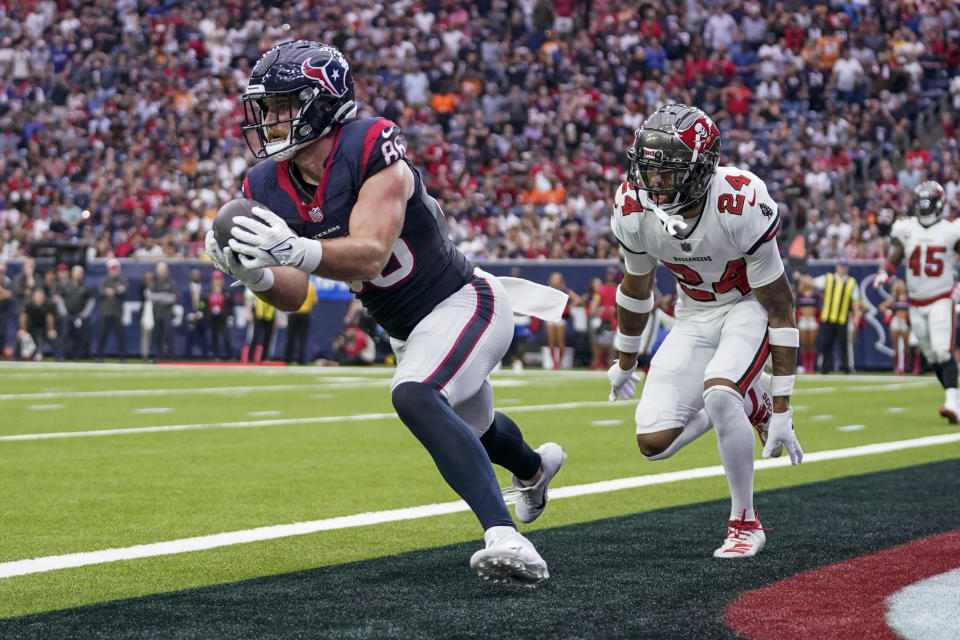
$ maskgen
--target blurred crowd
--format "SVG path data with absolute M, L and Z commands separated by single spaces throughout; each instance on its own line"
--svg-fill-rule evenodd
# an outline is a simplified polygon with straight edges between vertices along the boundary
M 383 3 L 372 0 L 244 3 L 233 0 L 7 0 L 0 10 L 0 260 L 28 255 L 40 244 L 74 244 L 88 247 L 86 257 L 185 258 L 202 256 L 202 238 L 219 203 L 234 197 L 251 158 L 240 136 L 237 99 L 259 54 L 283 39 L 321 39 L 341 48 L 353 65 L 362 115 L 384 115 L 404 127 L 410 156 L 445 209 L 452 237 L 470 258 L 611 258 L 617 254 L 608 229 L 609 197 L 625 175 L 624 152 L 645 115 L 667 102 L 693 103 L 715 117 L 724 138 L 721 162 L 754 170 L 767 181 L 784 214 L 781 244 L 795 256 L 873 258 L 883 255 L 889 225 L 903 210 L 909 188 L 927 177 L 943 182 L 951 215 L 960 212 L 957 114 L 960 110 L 960 6 L 951 0 L 802 2 L 798 0 L 659 0 L 655 2 L 552 0 L 405 0 Z

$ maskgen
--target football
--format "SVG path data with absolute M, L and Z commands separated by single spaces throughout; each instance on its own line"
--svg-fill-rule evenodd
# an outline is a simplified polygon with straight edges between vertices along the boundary
M 233 219 L 237 216 L 257 217 L 252 211 L 253 207 L 258 207 L 268 208 L 264 205 L 256 200 L 241 198 L 237 198 L 229 201 L 223 204 L 218 210 L 213 222 L 213 226 L 214 236 L 219 247 L 222 249 L 228 246 L 228 243 L 232 236 L 230 231 L 234 225 Z

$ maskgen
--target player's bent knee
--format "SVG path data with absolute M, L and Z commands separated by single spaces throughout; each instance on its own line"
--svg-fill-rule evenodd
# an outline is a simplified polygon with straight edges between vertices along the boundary
M 662 458 L 658 456 L 666 451 L 678 436 L 682 429 L 678 428 L 669 428 L 664 430 L 648 433 L 638 433 L 636 437 L 638 446 L 641 452 L 646 458 L 655 460 L 660 459 L 665 459 L 668 455 Z
M 426 384 L 417 382 L 405 382 L 396 386 L 391 393 L 392 403 L 399 417 L 404 423 L 409 425 L 409 420 L 415 420 L 431 410 L 438 400 L 439 393 L 435 388 Z
M 743 397 L 737 388 L 721 384 L 709 386 L 703 394 L 706 411 L 713 421 L 715 428 L 720 429 L 736 416 L 744 412 L 744 402 Z

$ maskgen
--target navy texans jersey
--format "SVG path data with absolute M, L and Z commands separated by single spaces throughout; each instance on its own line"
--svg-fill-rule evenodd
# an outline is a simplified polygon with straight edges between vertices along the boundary
M 407 202 L 404 224 L 390 259 L 380 276 L 370 281 L 349 283 L 367 310 L 392 337 L 405 340 L 416 324 L 438 304 L 467 283 L 472 276 L 474 267 L 449 239 L 443 214 L 436 200 L 427 193 L 419 174 L 405 157 L 405 143 L 398 126 L 384 117 L 349 121 L 334 133 L 333 148 L 326 162 L 322 180 L 311 200 L 304 202 L 308 196 L 289 161 L 263 160 L 249 171 L 242 185 L 243 196 L 262 202 L 285 221 L 298 236 L 316 239 L 338 238 L 348 234 L 350 216 L 363 182 L 394 162 L 405 161 L 414 173 L 416 190 Z

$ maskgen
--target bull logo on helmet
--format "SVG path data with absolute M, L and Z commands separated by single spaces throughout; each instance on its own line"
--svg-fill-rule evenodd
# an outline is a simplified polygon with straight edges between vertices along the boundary
M 341 97 L 347 92 L 348 63 L 339 51 L 326 48 L 320 55 L 304 61 L 301 67 L 302 73 L 306 76 L 317 80 L 333 95 Z
M 695 153 L 698 153 L 709 150 L 719 138 L 719 132 L 713 121 L 702 115 L 693 122 L 693 124 L 685 129 L 677 129 L 676 134 L 686 147 Z

